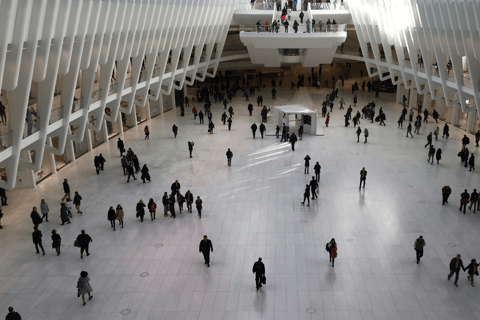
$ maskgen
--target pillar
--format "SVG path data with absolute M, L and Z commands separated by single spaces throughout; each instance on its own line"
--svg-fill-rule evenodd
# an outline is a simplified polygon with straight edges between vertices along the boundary
M 444 116 L 445 106 L 445 99 L 446 98 L 442 97 L 436 101 L 437 111 L 439 113 L 439 117 L 441 120 L 445 120 L 445 114 Z
M 53 153 L 47 152 L 45 150 L 45 154 L 48 154 L 49 160 L 51 166 L 52 172 L 52 174 L 56 174 L 57 173 L 55 157 Z M 50 146 L 53 146 L 51 137 L 47 137 L 46 143 Z
M 28 168 L 23 167 L 19 167 L 18 169 L 16 185 L 18 187 L 26 187 L 30 188 L 32 187 L 36 188 L 36 182 L 35 175 L 34 171 Z M 20 158 L 30 163 L 32 162 L 31 155 L 29 150 L 22 150 L 20 154 Z
M 74 162 L 76 161 L 75 154 L 74 150 L 73 141 L 69 139 L 67 139 L 66 142 L 65 150 L 66 162 L 71 163 L 69 162 Z
M 416 88 L 412 88 L 411 90 L 410 88 L 409 106 L 409 108 L 416 110 L 417 110 L 418 107 L 417 102 L 417 90 Z
M 476 132 L 477 122 L 477 111 L 475 110 L 468 113 L 467 126 L 466 131 L 473 134 Z
M 146 114 L 147 117 L 145 117 L 149 120 L 151 120 L 151 119 L 150 102 L 148 98 L 146 96 L 146 101 L 145 105 L 143 109 L 145 110 Z
M 175 109 L 177 107 L 176 102 L 175 95 L 175 91 L 173 88 L 172 91 L 170 95 L 171 99 L 170 98 L 171 104 L 171 109 Z
M 453 105 L 452 109 L 451 124 L 455 126 L 459 126 L 459 121 L 460 117 L 459 116 L 461 111 L 461 107 L 459 103 L 457 103 Z
M 89 152 L 93 150 L 92 141 L 92 136 L 90 128 L 85 130 L 85 135 L 84 139 L 85 139 L 87 143 L 87 147 Z
M 112 128 L 113 132 L 120 133 L 118 134 L 123 134 L 123 126 L 122 122 L 121 111 L 118 116 L 116 121 L 112 123 Z
M 424 109 L 427 109 L 429 114 L 431 114 L 433 111 L 431 100 L 431 94 L 427 92 L 423 94 L 423 98 L 422 105 Z
M 135 105 L 134 105 L 133 105 L 131 113 L 126 116 L 129 127 L 137 127 L 136 107 Z
M 403 84 L 398 84 L 397 86 L 396 103 L 401 104 L 403 103 L 403 96 L 405 93 L 405 88 Z M 408 99 L 408 96 L 407 97 Z
M 103 120 L 102 129 L 101 129 L 105 138 L 104 140 L 106 140 L 103 142 L 108 142 L 109 140 L 109 136 L 107 127 L 107 123 L 106 120 Z

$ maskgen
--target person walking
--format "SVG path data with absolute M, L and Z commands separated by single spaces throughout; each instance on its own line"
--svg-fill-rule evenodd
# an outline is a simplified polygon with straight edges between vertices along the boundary
M 304 204 L 306 199 L 307 201 L 308 199 L 308 203 L 307 206 L 311 205 L 310 204 L 310 198 L 309 200 L 310 194 L 310 187 L 307 183 L 303 196 L 304 194 L 304 198 L 302 204 Z
M 76 190 L 74 197 L 73 201 L 73 205 L 74 204 L 78 214 L 82 214 L 84 213 L 80 210 L 81 206 L 81 202 L 82 198 Z
M 173 218 L 176 218 L 175 209 L 175 194 L 173 193 L 169 196 L 168 201 L 169 209 L 171 213 L 171 217 Z
M 226 153 L 227 160 L 228 166 L 231 166 L 231 161 L 233 157 L 233 154 L 231 150 L 230 149 L 229 147 L 228 150 Z
M 318 188 L 318 183 L 314 176 L 312 176 L 312 180 L 310 182 L 310 187 L 312 196 L 312 200 L 315 200 L 313 199 L 318 198 L 318 194 L 317 196 L 316 191 Z
M 473 205 L 473 213 L 475 213 L 477 207 L 477 203 L 479 198 L 479 194 L 476 189 L 474 189 L 470 196 L 470 203 L 469 210 L 471 210 Z
M 192 108 L 192 112 L 194 115 L 194 120 L 196 120 L 197 116 L 197 110 L 195 106 Z
M 332 238 L 331 241 L 326 244 L 326 249 L 329 253 L 330 261 L 332 265 L 333 268 L 335 259 L 337 256 L 337 246 L 336 242 L 334 238 Z
M 247 108 L 249 112 L 249 115 L 252 116 L 253 108 L 253 104 L 249 103 Z
M 210 119 L 209 121 L 208 128 L 208 132 L 211 134 L 213 134 L 213 129 L 215 128 L 214 124 Z
M 39 247 L 40 247 L 43 253 L 44 256 L 45 254 L 45 252 L 42 243 L 42 234 L 40 230 L 39 231 L 37 226 L 34 226 L 34 231 L 32 234 L 32 240 L 34 244 L 36 249 L 36 253 L 39 254 Z
M 460 269 L 466 270 L 465 269 L 463 263 L 461 259 L 461 255 L 459 254 L 457 254 L 457 256 L 451 260 L 449 266 L 450 272 L 448 276 L 448 278 L 449 282 L 451 278 L 455 273 L 455 278 L 454 285 L 458 287 L 457 281 L 458 283 Z
M 356 131 L 357 139 L 357 143 L 359 143 L 359 138 L 362 132 L 361 128 L 359 127 L 361 126 L 359 126 Z
M 0 193 L 1 205 L 4 206 L 8 205 L 7 203 L 7 199 L 6 192 L 4 188 L 0 187 Z
M 410 122 L 407 127 L 407 132 L 406 137 L 408 137 L 409 133 L 410 135 L 413 139 L 412 130 L 412 126 Z
M 145 136 L 145 140 L 149 139 L 149 133 L 150 135 L 148 125 L 146 125 L 144 129 Z
M 78 291 L 77 295 L 78 297 L 82 296 L 83 305 L 85 305 L 86 304 L 85 299 L 85 294 L 88 294 L 90 301 L 93 297 L 94 296 L 90 294 L 93 290 L 90 284 L 90 277 L 89 279 L 88 274 L 85 270 L 80 273 L 80 276 L 77 281 L 77 287 Z
M 43 222 L 43 221 L 39 214 L 37 210 L 37 207 L 33 207 L 32 210 L 31 214 L 30 216 L 33 223 L 35 227 L 39 227 L 37 226 Z
M 264 136 L 264 132 L 266 131 L 266 128 L 264 124 L 262 122 L 259 127 L 259 130 L 261 134 L 261 135 L 262 140 Z
M 470 264 L 464 269 L 468 271 L 467 272 L 468 274 L 467 279 L 471 281 L 471 286 L 474 287 L 474 278 L 475 274 L 477 277 L 479 274 L 478 270 L 479 264 L 476 263 L 476 259 L 472 259 Z
M 9 306 L 11 307 L 8 308 L 9 312 L 5 318 L 5 320 L 21 320 L 21 316 L 16 312 L 15 312 L 13 307 Z
M 449 127 L 447 123 L 446 122 L 443 129 L 443 133 L 442 137 L 446 137 L 447 140 L 449 137 Z
M 110 221 L 111 225 L 111 229 L 112 227 L 114 232 L 117 229 L 115 228 L 116 212 L 112 205 L 108 210 L 107 219 Z
M 438 148 L 436 152 L 436 156 L 437 164 L 439 164 L 440 159 L 441 161 L 442 152 L 441 148 Z
M 433 145 L 432 146 L 431 144 L 429 149 L 427 162 L 430 162 L 430 158 L 431 160 L 431 165 L 433 165 L 433 163 L 435 155 L 435 149 Z
M 442 189 L 442 205 L 445 205 L 443 204 L 448 203 L 448 199 L 451 193 L 451 188 L 448 186 L 444 186 Z
M 424 247 L 426 244 L 425 239 L 424 241 L 423 236 L 420 235 L 419 238 L 416 239 L 414 243 L 414 248 L 416 252 L 416 259 L 418 265 L 422 256 L 423 258 L 423 253 Z
M 122 157 L 124 152 L 125 152 L 125 149 L 123 140 L 120 139 L 122 138 L 118 138 L 117 145 L 118 150 L 119 148 L 120 153 L 120 157 Z
M 51 210 L 48 208 L 48 204 L 45 201 L 45 199 L 42 199 L 41 203 L 40 201 L 40 211 L 42 214 L 42 222 L 45 217 L 45 221 L 48 222 L 48 212 Z
M 193 194 L 189 191 L 191 190 L 187 190 L 184 197 L 186 201 L 187 207 L 187 211 L 191 213 L 192 213 L 192 208 L 193 200 Z
M 145 184 L 145 180 L 151 181 L 151 178 L 149 174 L 149 170 L 146 164 L 144 164 L 141 170 L 141 179 Z
M 315 166 L 314 167 L 315 176 L 318 183 L 320 181 L 321 165 L 320 166 L 319 162 L 316 162 Z
M 232 117 L 229 117 L 227 121 L 228 125 L 228 129 L 230 132 L 232 124 L 233 120 L 232 122 Z
M 188 143 L 188 147 L 190 158 L 192 158 L 193 149 L 194 145 L 194 142 L 193 141 L 189 141 Z
M 362 185 L 362 181 L 363 183 L 363 188 L 365 188 L 365 184 L 366 180 L 367 172 L 365 169 L 365 168 L 364 166 L 360 172 L 360 184 L 359 189 L 360 189 Z
M 127 166 L 127 171 L 128 175 L 127 179 L 127 183 L 129 183 L 130 177 L 133 177 L 134 180 L 138 180 L 137 179 L 134 175 L 134 170 L 133 166 L 129 163 Z
M 183 205 L 185 201 L 185 199 L 181 193 L 178 193 L 177 196 L 177 201 L 179 208 L 179 213 L 181 214 L 183 210 Z
M 83 259 L 83 252 L 87 253 L 86 254 L 86 256 L 89 256 L 90 255 L 89 250 L 89 243 L 94 241 L 92 239 L 87 233 L 86 235 L 85 230 L 81 230 L 81 234 L 77 236 L 76 242 L 75 246 L 80 247 L 81 259 Z
M 367 138 L 368 140 L 369 133 L 367 128 L 365 128 L 364 131 L 364 135 L 365 139 L 364 143 L 367 143 Z
M 68 212 L 68 208 L 67 208 L 65 203 L 63 202 L 62 201 L 60 211 L 60 215 L 62 223 L 61 225 L 64 225 L 65 223 L 69 224 L 71 223 L 69 217 Z
M 174 124 L 173 123 L 172 130 L 174 134 L 175 139 L 176 138 L 178 131 L 178 127 Z
M 59 256 L 61 252 L 60 253 L 61 242 L 61 238 L 59 234 L 57 233 L 55 229 L 51 231 L 52 235 L 51 237 L 52 241 L 52 248 L 54 248 L 56 250 L 57 254 L 57 256 Z
M 64 197 L 60 200 L 63 201 L 66 199 L 66 201 L 73 201 L 69 198 L 71 197 L 70 192 L 70 188 L 67 179 L 64 179 L 63 185 L 64 193 L 65 193 Z
M 99 158 L 100 157 L 96 156 L 94 158 L 94 164 L 96 171 L 97 176 L 99 173 L 100 175 L 100 168 L 101 170 Z
M 201 218 L 201 213 L 203 206 L 202 207 L 203 202 L 200 197 L 201 196 L 197 196 L 197 198 L 195 202 L 197 211 L 198 213 L 199 218 Z
M 431 147 L 432 143 L 432 132 L 430 132 L 430 133 L 427 137 L 427 145 L 426 143 L 425 148 L 430 145 Z
M 292 151 L 295 151 L 295 143 L 297 142 L 297 138 L 295 134 L 296 133 L 292 133 L 290 136 L 290 142 L 292 149 Z
M 438 141 L 439 129 L 439 127 L 437 126 L 433 133 L 435 136 L 435 140 Z
M 168 216 L 169 204 L 169 197 L 167 192 L 164 192 L 164 196 L 162 198 L 162 203 L 164 207 L 164 217 L 166 217 Z
M 103 172 L 104 168 L 104 165 L 106 161 L 106 160 L 101 153 L 100 153 L 98 157 L 99 161 L 98 159 L 100 166 L 100 168 Z
M 252 132 L 253 136 L 253 139 L 255 139 L 255 134 L 257 130 L 257 126 L 254 122 L 251 127 Z
M 127 171 L 128 166 L 128 162 L 125 156 L 122 156 L 121 160 L 121 164 L 123 169 L 124 175 L 127 175 L 128 169 Z
M 116 208 L 116 220 L 120 221 L 119 222 L 119 226 L 121 225 L 123 229 L 124 225 L 123 221 L 124 219 L 124 214 L 122 206 L 119 203 Z
M 330 112 L 327 112 L 326 120 L 325 123 L 326 127 L 328 127 L 330 118 Z
M 201 124 L 204 123 L 204 114 L 201 109 L 198 114 L 199 119 L 199 123 Z
M 304 174 L 309 174 L 309 161 L 312 159 L 308 156 L 310 155 L 306 155 L 306 157 L 304 159 L 305 163 Z
M 475 158 L 473 153 L 472 152 L 468 161 L 469 167 L 470 167 L 469 171 L 475 170 Z
M 259 256 L 258 261 L 255 262 L 253 266 L 252 271 L 255 275 L 256 290 L 258 291 L 262 286 L 262 282 L 264 285 L 266 281 L 265 276 L 265 266 L 263 262 L 261 256 L 260 258 Z
M 463 208 L 463 213 L 465 214 L 467 203 L 468 205 L 470 196 L 466 188 L 463 193 L 462 192 L 460 202 L 460 206 L 459 210 L 462 211 L 462 206 Z
M 213 252 L 213 246 L 211 240 L 208 239 L 207 235 L 204 235 L 204 236 L 199 245 L 199 252 L 203 254 L 205 263 L 208 266 L 206 267 L 210 267 L 210 252 Z
M 465 147 L 470 143 L 470 139 L 465 135 L 464 136 L 462 139 L 462 146 Z
M 143 222 L 143 220 L 145 213 L 145 203 L 144 205 L 142 198 L 136 206 L 136 217 L 141 219 L 141 222 Z
M 156 220 L 156 210 L 157 206 L 153 199 L 154 198 L 150 198 L 147 206 L 151 217 L 152 222 L 155 218 Z

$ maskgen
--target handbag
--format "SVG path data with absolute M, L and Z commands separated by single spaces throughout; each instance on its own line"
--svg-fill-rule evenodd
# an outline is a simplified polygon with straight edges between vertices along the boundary
M 263 274 L 261 282 L 265 285 L 266 283 L 266 276 L 264 275 Z
M 74 243 L 74 247 L 81 247 L 79 243 L 78 244 L 78 240 L 75 240 Z

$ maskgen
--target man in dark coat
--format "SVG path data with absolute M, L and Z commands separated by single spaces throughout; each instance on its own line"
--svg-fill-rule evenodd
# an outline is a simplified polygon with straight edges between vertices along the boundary
M 169 196 L 168 203 L 172 218 L 176 218 L 175 209 L 175 196 L 173 193 Z
M 186 195 L 185 193 L 185 198 L 187 206 L 187 211 L 191 213 L 192 213 L 192 207 L 193 199 L 194 201 L 193 195 L 190 190 L 187 190 Z
M 88 251 L 89 251 L 89 243 L 94 241 L 92 239 L 88 234 L 86 234 L 84 230 L 81 230 L 81 234 L 77 236 L 76 243 L 77 241 L 78 246 L 80 246 L 81 258 L 82 260 L 83 258 L 83 254 L 84 250 L 86 252 L 86 256 L 88 256 L 90 255 Z
M 96 156 L 94 158 L 94 167 L 95 165 L 97 176 L 100 172 L 100 167 L 101 169 L 100 164 L 99 158 L 100 157 Z
M 190 158 L 192 158 L 193 149 L 194 145 L 194 142 L 193 141 L 189 141 L 188 144 L 188 146 Z
M 416 256 L 417 264 L 419 264 L 420 260 L 420 259 L 423 255 L 424 245 L 425 247 L 426 243 L 422 236 L 418 236 L 420 237 L 416 239 L 414 243 L 414 248 L 416 252 Z
M 459 254 L 457 254 L 457 256 L 451 260 L 449 266 L 450 272 L 448 276 L 448 278 L 449 282 L 454 273 L 455 275 L 455 279 L 454 283 L 458 288 L 458 284 L 457 284 L 459 277 L 460 268 L 464 270 L 465 270 L 465 268 L 461 259 L 461 255 Z
M 306 155 L 306 157 L 304 159 L 305 163 L 304 170 L 304 174 L 309 174 L 309 161 L 312 159 L 308 156 L 310 155 Z
M 106 160 L 101 153 L 98 157 L 100 165 L 102 172 L 104 169 L 104 165 L 106 161 Z
M 460 206 L 459 210 L 462 211 L 462 206 L 463 208 L 463 213 L 465 214 L 466 209 L 468 202 L 469 204 L 470 195 L 467 191 L 467 189 L 465 189 L 463 193 L 462 192 L 460 202 Z
M 179 191 L 181 187 L 180 182 L 179 184 L 178 180 L 174 180 L 176 181 L 171 185 L 171 190 L 173 195 L 176 196 Z
M 16 312 L 15 312 L 13 307 L 10 307 L 8 308 L 9 312 L 6 317 L 5 320 L 21 320 L 21 316 Z
M 176 137 L 178 132 L 178 128 L 175 124 L 172 126 L 172 130 L 174 134 L 175 139 Z
M 265 267 L 261 257 L 254 263 L 252 270 L 252 271 L 255 275 L 256 288 L 257 292 L 262 286 L 262 281 L 265 274 Z
M 0 187 L 0 195 L 2 206 L 6 206 L 7 204 L 7 198 L 5 189 Z
M 290 142 L 292 147 L 292 151 L 295 151 L 295 144 L 297 140 L 297 138 L 295 134 L 293 132 L 290 136 Z
M 199 252 L 203 254 L 205 262 L 205 263 L 209 268 L 210 266 L 210 251 L 213 252 L 213 246 L 211 240 L 210 241 L 206 235 L 203 236 L 205 237 L 201 241 L 199 245 Z
M 201 213 L 203 206 L 203 202 L 200 197 L 201 196 L 197 196 L 197 198 L 195 202 L 197 211 L 198 213 L 199 218 L 201 219 Z
M 365 168 L 364 166 L 360 172 L 360 181 L 359 190 L 361 187 L 363 181 L 363 188 L 365 188 L 365 183 L 367 174 L 367 170 L 366 172 Z
M 252 116 L 253 108 L 253 106 L 250 102 L 248 106 L 249 115 Z
M 264 132 L 266 131 L 266 128 L 264 124 L 262 123 L 261 122 L 259 129 L 259 130 L 261 134 L 261 135 L 262 140 L 264 136 Z
M 230 149 L 229 147 L 228 150 L 226 153 L 228 166 L 231 166 L 231 161 L 233 157 L 233 154 L 231 150 Z
M 143 182 L 144 184 L 146 179 L 147 180 L 150 182 L 151 180 L 149 173 L 149 170 L 146 164 L 145 163 L 141 170 L 142 176 L 141 174 L 141 178 Z
M 120 156 L 122 157 L 124 152 L 125 152 L 124 143 L 119 137 L 117 143 L 117 148 L 118 148 L 120 152 Z
M 442 205 L 445 205 L 443 204 L 448 203 L 448 199 L 451 193 L 451 188 L 448 186 L 444 186 L 442 189 Z
M 254 140 L 255 138 L 255 134 L 257 130 L 257 126 L 254 122 L 253 125 L 251 127 L 252 132 L 253 136 Z
M 128 164 L 127 167 L 127 171 L 128 175 L 127 179 L 127 183 L 129 183 L 130 177 L 133 177 L 135 181 L 136 180 L 138 179 L 136 178 L 135 178 L 134 174 L 134 170 L 132 165 L 130 164 Z
M 63 186 L 64 192 L 65 194 L 61 201 L 64 201 L 66 199 L 68 201 L 73 201 L 69 198 L 71 197 L 70 192 L 70 188 L 67 179 L 64 179 Z
M 45 254 L 45 252 L 42 243 L 42 234 L 40 230 L 38 230 L 37 226 L 34 227 L 34 231 L 32 234 L 32 239 L 36 249 L 36 253 L 39 254 L 39 247 L 40 247 L 43 253 L 44 256 Z
M 36 207 L 33 207 L 31 214 L 31 218 L 33 223 L 35 227 L 39 227 L 37 226 L 42 223 L 42 219 L 39 213 L 38 212 Z
M 123 168 L 124 175 L 126 175 L 128 171 L 127 168 L 128 166 L 128 162 L 125 156 L 124 155 L 121 159 L 122 168 Z
M 312 175 L 312 180 L 310 182 L 310 187 L 312 195 L 312 200 L 313 200 L 318 197 L 316 193 L 316 189 L 318 188 L 318 183 L 315 177 L 313 176 Z
M 302 204 L 304 204 L 306 199 L 307 201 L 308 199 L 308 205 L 307 205 L 308 207 L 310 203 L 309 199 L 310 200 L 309 198 L 310 194 L 310 187 L 307 183 L 304 193 L 304 198 Z
M 314 170 L 316 178 L 316 179 L 319 183 L 320 178 L 321 166 L 318 161 L 317 163 L 316 161 L 315 167 L 314 165 Z
M 77 213 L 83 214 L 81 213 L 84 213 L 80 210 L 81 202 L 82 198 L 76 190 L 73 201 L 73 203 L 76 209 L 77 209 Z

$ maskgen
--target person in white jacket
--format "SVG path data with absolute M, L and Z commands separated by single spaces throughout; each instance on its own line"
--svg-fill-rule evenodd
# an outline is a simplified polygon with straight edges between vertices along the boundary
M 42 215 L 42 221 L 45 217 L 45 221 L 48 222 L 49 222 L 48 217 L 49 209 L 48 205 L 45 201 L 44 198 L 43 200 L 42 198 L 40 207 Z

